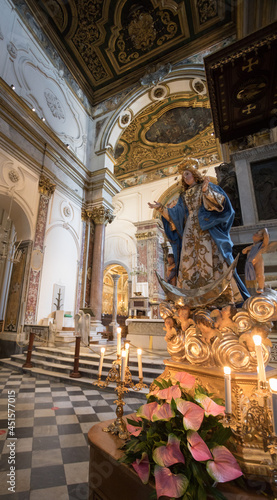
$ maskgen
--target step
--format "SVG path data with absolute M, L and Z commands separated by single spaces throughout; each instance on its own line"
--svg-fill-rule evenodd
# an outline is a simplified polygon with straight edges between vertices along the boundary
M 40 379 L 52 380 L 60 383 L 65 382 L 71 385 L 83 387 L 93 389 L 94 387 L 98 390 L 109 392 L 111 392 L 115 389 L 116 385 L 115 383 L 111 383 L 106 387 L 99 387 L 93 382 L 96 382 L 97 378 L 92 379 L 83 375 L 81 378 L 71 378 L 67 373 L 51 370 L 46 370 L 42 368 L 36 367 L 28 368 L 24 367 L 19 363 L 8 358 L 2 358 L 0 361 L 0 366 L 23 373 L 27 373 Z M 147 394 L 149 391 L 149 387 L 145 388 L 143 388 L 138 392 L 141 394 Z M 144 380 L 144 383 L 150 386 L 153 380 L 148 381 Z M 137 393 L 134 389 L 128 388 L 130 392 Z M 115 392 L 115 399 L 117 396 Z M 101 380 L 104 380 L 103 376 Z

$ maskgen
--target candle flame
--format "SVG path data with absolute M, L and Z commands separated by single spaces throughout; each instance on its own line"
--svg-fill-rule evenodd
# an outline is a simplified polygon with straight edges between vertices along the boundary
M 261 345 L 262 339 L 260 335 L 253 335 L 253 339 L 255 346 L 257 346 Z
M 225 366 L 224 369 L 224 374 L 229 375 L 231 374 L 231 368 L 227 366 Z

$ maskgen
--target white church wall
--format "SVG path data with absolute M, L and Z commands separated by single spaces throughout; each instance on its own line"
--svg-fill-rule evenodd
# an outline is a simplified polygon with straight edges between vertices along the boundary
M 82 105 L 70 89 L 63 78 L 63 72 L 56 69 L 18 15 L 9 0 L 2 0 L 1 5 L 0 42 L 0 76 L 5 80 L 7 84 L 15 86 L 15 91 L 30 107 L 41 118 L 45 117 L 45 122 L 61 141 L 66 144 L 82 162 L 86 164 L 87 140 L 87 134 L 90 118 Z
M 81 209 L 60 192 L 56 190 L 50 201 L 45 239 L 45 246 L 43 266 L 39 296 L 38 321 L 49 316 L 52 310 L 52 305 L 54 285 L 58 285 L 65 288 L 63 310 L 75 313 L 77 275 L 78 263 L 80 255 L 81 235 L 82 228 L 81 221 Z

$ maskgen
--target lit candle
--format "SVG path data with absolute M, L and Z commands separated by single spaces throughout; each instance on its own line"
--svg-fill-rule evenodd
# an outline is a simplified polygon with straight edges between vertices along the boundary
M 126 362 L 126 351 L 124 350 L 122 350 L 121 357 L 121 381 L 124 382 L 125 378 Z
M 102 347 L 101 350 L 100 360 L 99 367 L 98 377 L 101 378 L 103 364 L 105 349 L 106 348 Z
M 129 365 L 129 361 L 130 349 L 130 345 L 129 343 L 125 343 L 125 347 L 124 345 L 126 352 L 126 362 L 127 366 Z
M 117 329 L 117 354 L 120 358 L 121 352 L 121 329 L 119 326 Z
M 139 378 L 141 379 L 143 378 L 142 363 L 142 351 L 141 349 L 137 349 L 138 366 L 139 374 Z
M 258 371 L 258 378 L 259 382 L 266 382 L 266 378 L 262 349 L 262 339 L 260 335 L 255 335 L 254 334 L 253 339 L 255 346 L 256 355 L 257 359 Z
M 230 367 L 226 367 L 228 366 L 224 367 L 224 372 L 225 392 L 225 412 L 231 414 L 232 412 L 232 406 L 231 387 L 231 371 Z
M 270 388 L 272 392 L 271 394 L 272 398 L 272 406 L 273 422 L 273 426 L 274 434 L 277 435 L 277 380 L 276 378 L 272 378 L 270 379 L 269 380 Z

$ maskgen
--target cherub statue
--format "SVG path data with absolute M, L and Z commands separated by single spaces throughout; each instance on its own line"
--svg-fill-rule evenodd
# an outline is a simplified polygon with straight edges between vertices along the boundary
M 228 329 L 233 331 L 233 332 L 237 334 L 238 332 L 238 328 L 237 324 L 233 321 L 233 317 L 234 317 L 237 311 L 236 307 L 232 304 L 229 304 L 223 307 L 222 306 L 221 312 L 219 309 L 215 309 L 215 310 L 211 312 L 211 316 L 214 320 L 214 324 L 215 328 L 219 329 L 220 331 Z
M 243 249 L 242 252 L 243 254 L 247 254 L 247 258 L 245 266 L 245 276 L 246 284 L 252 296 L 255 293 L 256 283 L 258 284 L 257 293 L 263 293 L 264 291 L 265 280 L 264 271 L 264 263 L 262 254 L 264 250 L 268 247 L 269 241 L 269 235 L 266 227 L 256 232 L 253 236 L 253 244 Z
M 213 340 L 220 335 L 219 330 L 215 327 L 215 323 L 208 313 L 199 311 L 195 315 L 195 321 L 198 329 L 201 333 L 201 336 L 206 343 L 208 344 L 212 344 Z
M 195 325 L 195 322 L 189 317 L 190 315 L 190 307 L 186 305 L 179 307 L 177 312 L 179 321 L 180 323 L 181 329 L 184 333 L 191 325 Z
M 168 316 L 164 321 L 165 326 L 164 329 L 166 332 L 165 339 L 167 342 L 172 340 L 177 334 L 177 326 L 176 321 L 172 316 Z

